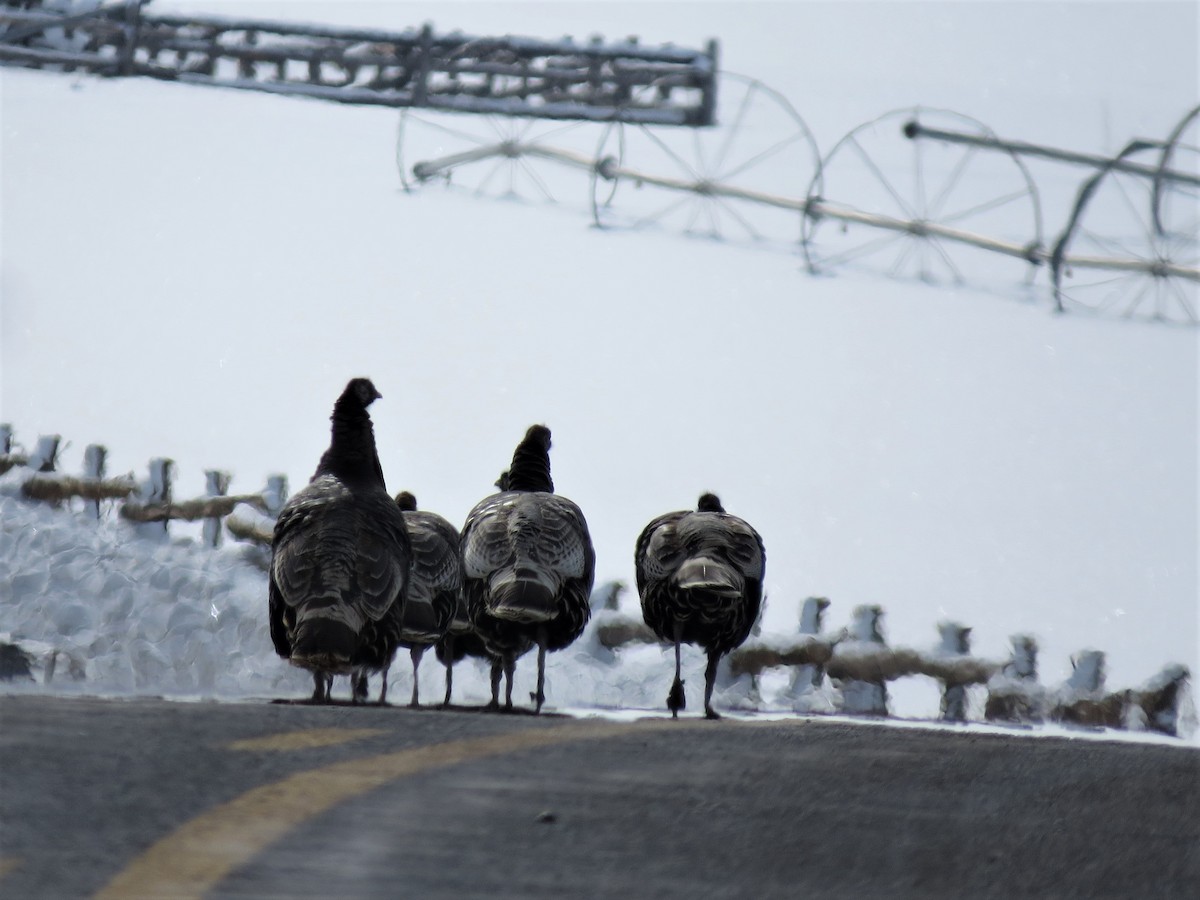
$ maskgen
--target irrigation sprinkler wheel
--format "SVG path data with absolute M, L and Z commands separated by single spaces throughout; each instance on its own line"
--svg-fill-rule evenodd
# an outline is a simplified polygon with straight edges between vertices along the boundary
M 480 196 L 562 204 L 568 197 L 582 195 L 579 173 L 528 152 L 528 148 L 554 148 L 589 156 L 595 145 L 595 122 L 406 109 L 401 111 L 396 150 L 396 160 L 402 185 L 407 192 L 435 182 Z
M 717 74 L 718 123 L 706 128 L 609 123 L 596 150 L 597 170 L 592 179 L 592 206 L 596 224 L 603 227 L 676 229 L 686 234 L 736 242 L 780 242 L 794 246 L 799 236 L 804 187 L 819 163 L 819 152 L 811 131 L 786 98 L 758 80 L 727 72 Z
M 1200 149 L 1176 140 L 1170 142 L 1169 168 L 1160 168 L 1166 143 L 1143 141 L 1132 142 L 1109 166 L 1088 179 L 1079 192 L 1071 218 L 1052 251 L 1050 265 L 1056 303 L 1060 310 L 1187 325 L 1200 324 Z M 1116 166 L 1122 163 L 1145 167 L 1142 172 L 1129 172 Z
M 1158 163 L 1158 173 L 1155 177 L 1152 189 L 1152 212 L 1155 228 L 1161 232 L 1165 230 L 1164 216 L 1161 208 L 1164 198 L 1173 184 L 1164 176 L 1173 169 L 1176 147 L 1190 148 L 1194 149 L 1200 146 L 1200 105 L 1190 110 L 1171 131 L 1164 144 Z
M 591 208 L 594 224 L 598 227 L 605 227 L 612 219 L 612 208 L 622 179 L 613 176 L 611 172 L 621 170 L 625 162 L 625 126 L 620 122 L 613 121 L 607 124 L 603 130 L 593 158 L 597 161 L 590 174 L 590 186 Z
M 1025 268 L 1028 281 L 1032 262 L 1042 243 L 1042 220 L 1038 191 L 1023 161 L 1012 151 L 914 136 L 913 122 L 934 129 L 965 134 L 981 140 L 996 140 L 995 134 L 979 121 L 951 111 L 918 107 L 893 111 L 849 131 L 824 158 L 807 194 L 808 213 L 804 218 L 803 247 L 810 272 L 821 273 L 844 267 L 905 279 L 955 284 L 1011 280 L 1014 264 Z M 1015 248 L 1015 252 L 997 252 L 930 231 L 927 226 L 981 237 Z M 836 218 L 834 211 L 842 211 L 847 218 Z M 824 203 L 829 214 L 820 213 Z

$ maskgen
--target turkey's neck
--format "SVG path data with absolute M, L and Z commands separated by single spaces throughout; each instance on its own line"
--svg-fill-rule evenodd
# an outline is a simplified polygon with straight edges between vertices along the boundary
M 382 471 L 377 453 L 371 419 L 367 410 L 357 404 L 345 403 L 339 399 L 332 416 L 331 443 L 321 460 L 316 475 L 331 474 L 347 482 L 376 483 L 381 487 L 385 487 Z
M 515 491 L 539 491 L 553 493 L 554 487 L 550 472 L 550 465 L 548 454 L 539 448 L 533 448 L 522 445 L 515 451 L 509 473 L 508 488 Z

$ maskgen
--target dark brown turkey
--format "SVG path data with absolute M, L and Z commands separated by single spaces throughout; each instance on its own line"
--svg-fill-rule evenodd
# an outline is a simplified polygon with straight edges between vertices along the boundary
M 445 692 L 442 707 L 447 708 L 451 706 L 454 666 L 463 659 L 469 656 L 495 663 L 484 644 L 472 625 L 464 594 L 460 590 L 457 605 L 445 634 L 436 645 L 435 652 L 438 659 L 445 667 Z M 494 483 L 501 491 L 506 489 L 508 474 L 506 469 Z
M 334 405 L 330 443 L 308 485 L 288 500 L 276 521 L 269 578 L 269 622 L 273 643 L 280 656 L 312 673 L 315 687 L 312 702 L 328 702 L 334 675 L 349 674 L 355 684 L 373 670 L 383 673 L 379 703 L 386 702 L 387 672 L 400 637 L 412 555 L 403 514 L 386 490 L 367 407 L 381 396 L 368 378 L 352 379 Z
M 505 709 L 512 709 L 512 682 L 517 658 L 538 646 L 537 690 L 533 697 L 539 713 L 544 702 L 545 654 L 569 646 L 583 631 L 590 615 L 589 598 L 594 578 L 595 554 L 585 518 L 575 502 L 554 493 L 549 457 L 551 433 L 544 425 L 532 425 L 515 451 L 501 491 L 482 500 L 469 513 L 461 533 L 464 589 L 470 621 L 493 661 L 491 675 L 492 697 L 490 708 L 499 708 L 499 683 L 502 672 L 506 680 Z
M 708 492 L 700 497 L 697 510 L 667 513 L 652 520 L 639 536 L 635 551 L 636 576 L 645 623 L 663 640 L 675 645 L 675 677 L 666 702 L 674 718 L 686 704 L 680 672 L 680 644 L 691 643 L 703 647 L 708 655 L 704 704 L 707 718 L 720 718 L 710 705 L 719 658 L 745 641 L 761 610 L 766 554 L 760 534 L 745 521 L 725 512 L 717 496 Z
M 403 514 L 412 549 L 412 569 L 403 614 L 399 646 L 409 648 L 413 671 L 413 685 L 410 707 L 419 707 L 419 665 L 424 652 L 444 638 L 461 603 L 462 573 L 459 549 L 459 532 L 448 520 L 434 513 L 418 510 L 415 496 L 405 490 L 396 496 L 396 504 Z M 364 682 L 361 693 L 366 694 Z
M 472 625 L 464 596 L 460 593 L 458 605 L 445 634 L 436 645 L 435 652 L 438 659 L 445 667 L 445 692 L 442 706 L 448 708 L 451 704 L 454 666 L 463 659 L 469 656 L 474 658 L 485 659 L 494 664 L 496 663 Z

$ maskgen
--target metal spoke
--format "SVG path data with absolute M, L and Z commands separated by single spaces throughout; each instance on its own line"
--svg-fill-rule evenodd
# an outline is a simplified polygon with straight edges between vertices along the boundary
M 1101 302 L 1095 309 L 1099 312 L 1106 312 L 1116 307 L 1124 294 L 1128 279 L 1123 277 L 1119 277 L 1111 280 L 1113 287 L 1105 293 Z
M 722 172 L 717 177 L 722 181 L 727 181 L 776 154 L 786 149 L 798 141 L 803 139 L 803 134 L 796 133 L 791 136 L 758 153 L 735 168 Z
M 1178 303 L 1189 322 L 1195 324 L 1197 321 L 1195 310 L 1192 304 L 1192 298 L 1188 296 L 1184 286 L 1180 280 L 1174 279 L 1169 279 L 1169 288 L 1173 290 L 1176 296 Z
M 1137 251 L 1124 244 L 1117 238 L 1103 236 L 1086 230 L 1082 236 L 1089 238 L 1097 248 L 1112 255 L 1142 261 L 1146 261 L 1146 253 Z
M 1162 321 L 1168 321 L 1169 317 L 1166 312 L 1167 308 L 1167 290 L 1166 279 L 1154 279 L 1153 287 L 1154 299 L 1155 319 Z
M 487 128 L 490 129 L 495 139 L 502 142 L 506 140 L 507 136 L 500 126 L 496 116 L 490 115 L 482 116 L 482 121 Z
M 1197 259 L 1197 254 L 1200 249 L 1200 221 L 1191 220 L 1176 228 L 1169 229 L 1155 235 L 1157 243 L 1164 248 L 1164 253 L 1174 259 L 1194 264 Z
M 1092 281 L 1080 281 L 1072 279 L 1069 285 L 1064 283 L 1064 290 L 1069 289 L 1076 293 L 1081 291 L 1113 284 L 1124 280 L 1128 276 L 1124 273 L 1119 273 Z
M 744 120 L 746 113 L 750 106 L 753 94 L 757 87 L 752 84 L 747 89 L 743 95 L 733 122 L 729 126 L 727 135 L 713 163 L 713 171 L 720 171 L 736 136 L 739 132 Z
M 480 196 L 484 193 L 487 186 L 495 176 L 504 166 L 506 161 L 504 157 L 500 157 L 481 182 L 476 187 L 474 193 L 476 196 Z
M 1082 287 L 1088 288 L 1095 287 L 1100 288 L 1109 287 L 1106 291 L 1101 294 L 1101 300 L 1097 303 L 1089 303 L 1080 298 L 1078 291 L 1071 292 L 1067 295 L 1078 305 L 1090 308 L 1098 312 L 1106 312 L 1117 304 L 1124 292 L 1123 288 L 1127 279 L 1122 276 L 1100 281 Z
M 928 238 L 926 242 L 940 256 L 952 273 L 958 284 L 965 283 L 965 279 L 962 273 L 954 263 L 940 241 L 935 238 Z
M 906 237 L 906 233 L 887 231 L 882 237 L 843 251 L 839 254 L 829 256 L 824 259 L 825 264 L 835 265 L 851 260 L 859 256 L 872 253 Z
M 1123 316 L 1127 318 L 1133 318 L 1138 308 L 1153 285 L 1146 279 L 1132 301 L 1126 308 Z
M 963 210 L 949 216 L 939 217 L 938 221 L 944 224 L 948 224 L 959 221 L 984 212 L 988 212 L 1018 200 L 1024 199 L 1028 195 L 1023 189 L 1010 194 L 987 201 L 974 207 Z
M 1170 258 L 1194 265 L 1200 251 L 1200 239 L 1196 238 L 1200 230 L 1200 222 L 1190 222 L 1182 230 L 1167 232 L 1159 237 L 1163 245 L 1169 253 Z
M 469 141 L 477 145 L 486 145 L 494 142 L 490 138 L 482 137 L 454 128 L 445 125 L 440 122 L 428 119 L 411 116 L 410 119 L 435 130 L 443 132 L 450 136 Z
M 858 142 L 857 137 L 852 136 L 850 141 L 868 167 L 874 174 L 879 182 L 892 197 L 907 217 L 911 219 L 919 218 L 912 210 L 888 180 L 884 174 L 874 162 Z
M 706 180 L 710 180 L 711 169 L 706 158 L 703 141 L 699 129 L 692 129 L 692 153 L 702 177 Z
M 887 275 L 894 278 L 899 277 L 902 273 L 905 263 L 909 260 L 917 246 L 917 241 L 907 234 L 902 236 L 910 239 L 901 241 L 901 250 L 892 266 L 887 271 Z
M 736 220 L 742 226 L 752 239 L 757 240 L 763 240 L 762 236 L 736 209 L 734 205 L 725 198 L 714 196 L 712 199 L 730 216 Z
M 659 138 L 655 132 L 647 128 L 643 127 L 642 132 L 648 137 L 665 153 L 679 165 L 683 169 L 689 173 L 693 179 L 698 181 L 702 179 L 695 169 Z
M 655 212 L 647 215 L 635 220 L 634 227 L 639 227 L 648 222 L 655 221 L 668 215 L 690 202 L 694 202 L 696 198 L 692 195 L 686 192 L 680 196 L 672 199 L 672 201 L 662 208 Z
M 715 238 L 721 239 L 723 236 L 721 232 L 719 220 L 715 204 L 711 202 L 711 198 L 706 198 L 706 202 L 702 203 L 710 223 L 711 235 Z
M 518 133 L 523 120 L 493 115 L 488 115 L 483 118 L 500 142 L 507 142 L 518 139 Z M 529 120 L 530 124 L 537 120 Z
M 918 260 L 917 269 L 917 275 L 921 280 L 928 281 L 934 281 L 930 272 L 928 260 L 929 256 L 929 247 L 927 242 L 914 237 L 914 244 Z
M 518 162 L 529 178 L 542 193 L 549 202 L 554 203 L 558 202 L 543 180 L 537 173 L 524 156 L 519 156 Z
M 943 205 L 964 174 L 968 163 L 978 151 L 972 147 L 968 147 L 964 152 L 947 178 L 945 185 L 934 200 L 929 209 L 929 216 L 937 216 L 940 212 Z
M 1114 181 L 1121 196 L 1124 200 L 1134 218 L 1143 229 L 1148 232 L 1152 231 L 1149 223 L 1144 216 L 1143 211 L 1134 203 L 1127 190 L 1124 181 L 1123 177 L 1115 177 Z
M 536 141 L 544 141 L 548 138 L 569 133 L 580 129 L 579 123 L 575 122 L 565 122 L 536 135 Z M 524 140 L 533 126 L 541 120 L 531 119 L 531 125 L 520 135 L 520 139 Z

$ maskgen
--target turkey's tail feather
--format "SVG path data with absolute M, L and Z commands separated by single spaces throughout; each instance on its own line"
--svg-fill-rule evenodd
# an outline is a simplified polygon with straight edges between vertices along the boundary
M 745 587 L 744 579 L 731 567 L 707 557 L 698 557 L 685 561 L 674 576 L 674 580 L 678 589 L 702 591 L 721 596 L 740 597 Z
M 415 597 L 409 596 L 404 607 L 402 628 L 400 638 L 401 642 L 410 643 L 431 644 L 440 639 L 445 632 L 445 627 L 439 627 L 439 617 L 431 599 L 424 597 Z
M 554 618 L 558 613 L 556 590 L 538 579 L 509 574 L 492 580 L 488 605 L 489 614 L 498 619 L 530 623 L 543 622 Z
M 350 662 L 358 647 L 360 639 L 360 630 L 345 620 L 345 610 L 337 607 L 321 607 L 300 611 L 294 634 L 289 661 L 294 665 L 313 670 L 322 670 L 333 673 L 346 674 L 351 670 Z

